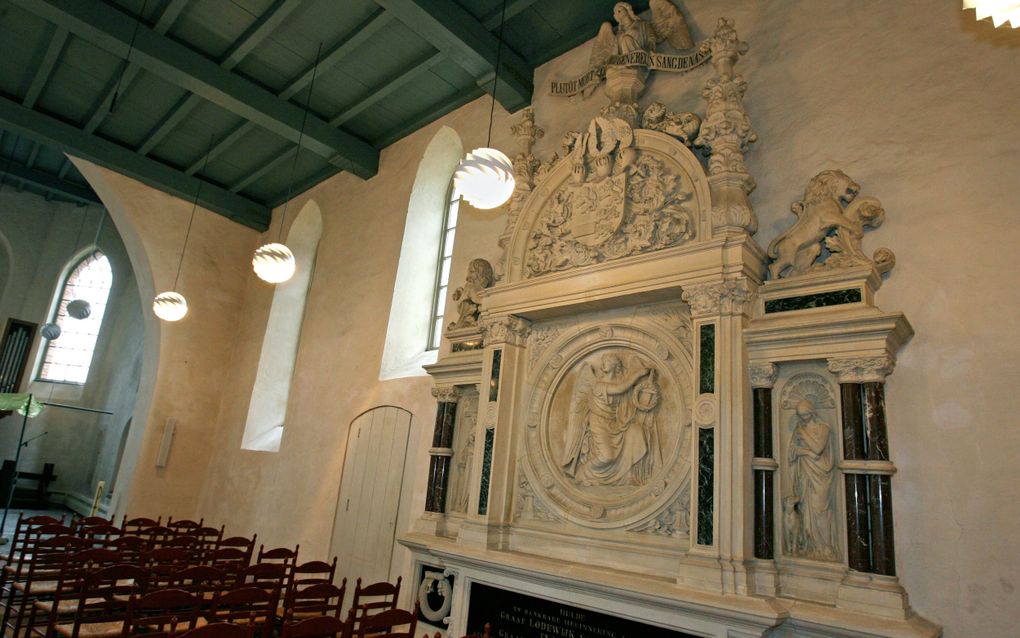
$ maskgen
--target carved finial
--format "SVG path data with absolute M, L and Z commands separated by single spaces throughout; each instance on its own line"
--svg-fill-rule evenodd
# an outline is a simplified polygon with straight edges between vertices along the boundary
M 481 303 L 480 293 L 493 285 L 494 281 L 493 267 L 486 259 L 476 258 L 470 262 L 465 285 L 457 288 L 453 295 L 453 300 L 458 302 L 458 311 L 459 315 L 457 321 L 450 323 L 447 329 L 458 329 L 477 325 Z
M 885 212 L 879 200 L 871 197 L 858 197 L 860 186 L 840 170 L 825 170 L 811 179 L 802 199 L 792 203 L 791 210 L 798 218 L 794 224 L 770 243 L 767 254 L 774 260 L 769 267 L 770 276 L 775 279 L 800 275 L 814 270 L 841 268 L 872 264 L 881 273 L 889 272 L 895 264 L 895 257 L 891 250 L 880 247 L 870 259 L 863 251 L 861 244 L 865 227 L 876 228 L 884 222 Z M 822 257 L 822 246 L 829 250 L 828 256 Z
M 720 18 L 717 23 L 716 33 L 706 41 L 705 45 L 709 47 L 712 53 L 712 63 L 719 78 L 731 78 L 734 74 L 734 66 L 737 60 L 748 51 L 749 45 L 745 42 L 740 40 L 735 29 L 735 24 L 732 19 Z

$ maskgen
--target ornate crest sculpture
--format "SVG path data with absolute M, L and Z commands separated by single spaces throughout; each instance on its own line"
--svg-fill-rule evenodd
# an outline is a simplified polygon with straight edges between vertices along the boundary
M 810 180 L 802 199 L 793 203 L 790 210 L 799 217 L 794 224 L 770 243 L 767 254 L 774 260 L 768 268 L 772 279 L 801 275 L 813 270 L 851 267 L 858 265 L 874 265 L 880 273 L 888 272 L 895 264 L 895 257 L 891 250 L 880 247 L 870 259 L 861 248 L 864 227 L 878 228 L 884 220 L 885 212 L 879 200 L 871 197 L 858 197 L 860 186 L 840 170 L 828 170 L 820 173 Z M 827 258 L 817 263 L 824 247 L 829 251 Z

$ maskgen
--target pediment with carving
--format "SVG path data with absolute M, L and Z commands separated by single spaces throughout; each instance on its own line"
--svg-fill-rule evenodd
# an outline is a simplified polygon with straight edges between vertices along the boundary
M 682 142 L 661 132 L 632 128 L 620 119 L 599 117 L 594 119 L 585 133 L 575 133 L 565 147 L 569 152 L 553 166 L 523 204 L 508 247 L 507 281 L 517 281 L 690 243 L 711 237 L 711 206 L 708 182 L 700 162 Z
M 677 338 L 678 331 L 670 331 L 650 316 L 644 321 L 593 321 L 584 327 L 550 333 L 555 335 L 531 369 L 522 467 L 529 487 L 528 507 L 587 528 L 643 531 L 673 507 L 690 482 L 691 364 L 689 348 Z

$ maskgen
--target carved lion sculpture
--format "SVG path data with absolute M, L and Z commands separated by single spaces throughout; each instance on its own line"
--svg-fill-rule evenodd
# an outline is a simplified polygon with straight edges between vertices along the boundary
M 848 236 L 854 234 L 853 222 L 845 216 L 845 209 L 858 195 L 861 187 L 840 170 L 825 170 L 810 180 L 802 200 L 793 203 L 790 210 L 799 217 L 796 222 L 768 245 L 768 254 L 774 261 L 769 265 L 771 279 L 802 274 L 809 270 L 821 253 L 823 240 L 832 233 L 842 231 Z

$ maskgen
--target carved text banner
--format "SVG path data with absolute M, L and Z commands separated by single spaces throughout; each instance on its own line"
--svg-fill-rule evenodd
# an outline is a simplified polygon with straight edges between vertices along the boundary
M 612 66 L 639 67 L 646 67 L 651 70 L 685 73 L 696 68 L 711 58 L 711 51 L 706 47 L 701 47 L 692 53 L 680 55 L 672 55 L 643 51 L 635 51 L 627 54 L 612 56 L 605 65 L 591 69 L 583 75 L 573 80 L 561 82 L 551 82 L 551 94 L 555 96 L 572 96 L 594 87 L 605 79 L 607 67 Z

